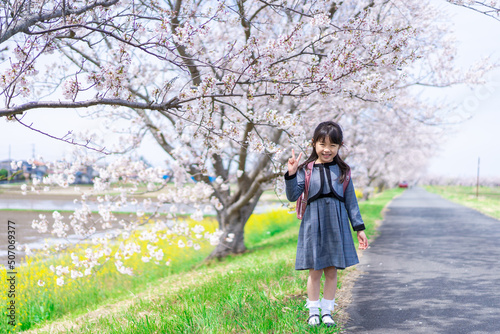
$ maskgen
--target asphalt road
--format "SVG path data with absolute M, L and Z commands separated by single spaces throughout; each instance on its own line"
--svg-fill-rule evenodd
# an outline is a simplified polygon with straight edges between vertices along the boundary
M 346 333 L 448 333 L 452 334 L 500 333 L 500 222 L 475 211 L 443 199 L 420 188 L 408 189 L 391 203 L 379 230 L 380 234 L 364 253 L 357 268 L 362 272 L 353 289 L 353 301 L 347 310 L 351 318 L 346 327 Z

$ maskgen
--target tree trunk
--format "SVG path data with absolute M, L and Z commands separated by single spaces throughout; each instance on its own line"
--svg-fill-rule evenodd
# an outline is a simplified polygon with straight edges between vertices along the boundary
M 219 227 L 223 232 L 218 244 L 212 253 L 208 256 L 207 260 L 215 258 L 220 259 L 229 255 L 242 253 L 246 251 L 246 247 L 244 243 L 244 228 L 249 218 L 253 212 L 263 192 L 263 191 L 259 189 L 258 193 L 254 196 L 250 202 L 231 215 L 228 215 L 224 208 L 218 215 Z
M 378 191 L 381 192 L 385 190 L 388 186 L 386 182 L 387 181 L 381 180 L 378 183 Z

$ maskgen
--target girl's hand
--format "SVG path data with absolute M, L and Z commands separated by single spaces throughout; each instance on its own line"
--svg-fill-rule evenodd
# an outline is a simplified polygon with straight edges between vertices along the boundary
M 368 240 L 366 236 L 364 231 L 357 231 L 357 235 L 359 244 L 359 248 L 360 250 L 364 250 L 368 248 Z
M 294 151 L 292 148 L 292 156 L 288 161 L 288 169 L 289 175 L 294 175 L 296 172 L 298 168 L 299 162 L 301 158 L 302 154 L 302 152 L 301 151 L 299 155 L 296 160 Z

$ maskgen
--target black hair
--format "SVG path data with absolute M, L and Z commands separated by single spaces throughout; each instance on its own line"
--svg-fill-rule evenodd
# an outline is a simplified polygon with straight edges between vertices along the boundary
M 313 135 L 312 146 L 313 147 L 312 152 L 305 162 L 300 165 L 299 168 L 305 168 L 307 164 L 318 159 L 318 155 L 315 149 L 314 145 L 319 141 L 324 141 L 326 137 L 329 137 L 331 143 L 339 144 L 339 150 L 343 145 L 343 133 L 341 127 L 336 123 L 332 121 L 327 121 L 319 124 L 316 128 Z M 341 172 L 341 175 L 339 179 L 339 183 L 343 183 L 345 179 L 350 168 L 341 158 L 338 153 L 333 160 L 339 167 Z

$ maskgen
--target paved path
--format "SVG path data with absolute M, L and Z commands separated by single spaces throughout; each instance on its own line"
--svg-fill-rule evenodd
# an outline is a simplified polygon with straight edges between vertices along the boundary
M 428 333 L 448 333 L 452 334 L 500 333 L 500 221 L 496 220 L 427 192 L 419 187 L 408 190 L 390 204 L 378 237 L 364 254 L 357 268 L 364 274 L 356 281 L 353 291 L 353 302 L 347 310 L 351 317 L 346 333 Z

